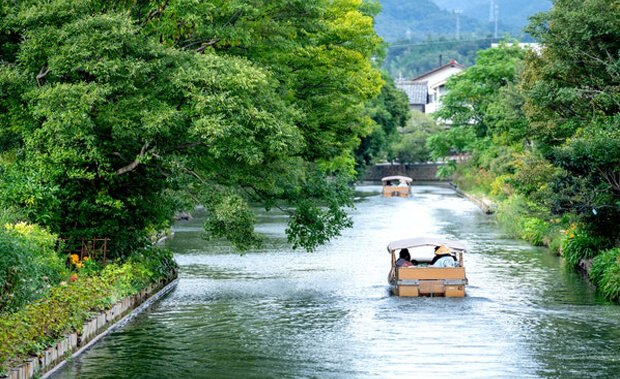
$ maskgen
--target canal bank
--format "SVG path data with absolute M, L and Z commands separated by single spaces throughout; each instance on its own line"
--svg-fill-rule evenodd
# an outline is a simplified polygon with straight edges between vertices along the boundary
M 114 304 L 103 312 L 93 315 L 85 321 L 82 328 L 59 339 L 51 346 L 47 348 L 37 355 L 27 358 L 24 363 L 9 370 L 7 378 L 12 379 L 28 379 L 36 377 L 48 378 L 63 367 L 69 361 L 77 358 L 110 332 L 122 326 L 154 302 L 172 290 L 178 281 L 178 270 L 174 269 L 166 278 L 162 278 L 144 288 L 136 294 L 126 297 Z
M 554 253 L 564 258 L 569 264 L 586 276 L 597 289 L 610 300 L 620 303 L 620 248 L 601 249 L 597 240 L 588 236 L 579 236 L 577 222 L 566 215 L 561 218 L 551 219 L 540 217 L 536 212 L 532 212 L 524 199 L 515 195 L 498 199 L 490 200 L 488 196 L 481 196 L 473 195 L 461 189 L 451 181 L 450 186 L 461 196 L 470 200 L 487 214 L 493 213 L 502 226 L 511 236 L 522 239 L 536 246 L 544 246 L 548 248 Z

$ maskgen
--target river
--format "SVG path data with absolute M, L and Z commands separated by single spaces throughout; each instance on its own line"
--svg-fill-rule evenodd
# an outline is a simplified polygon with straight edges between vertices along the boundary
M 286 217 L 279 213 L 259 211 L 257 230 L 265 236 L 264 247 L 240 255 L 224 241 L 204 241 L 199 218 L 175 224 L 175 237 L 168 242 L 180 266 L 180 280 L 174 290 L 63 369 L 54 378 L 325 378 L 534 377 L 551 378 L 620 377 L 620 307 L 604 301 L 579 274 L 564 266 L 563 261 L 547 251 L 504 236 L 493 217 L 482 213 L 470 202 L 457 196 L 450 188 L 434 185 L 414 185 L 412 198 L 381 198 L 379 185 L 358 186 L 356 209 L 350 211 L 356 225 L 312 254 L 287 248 L 284 232 Z M 465 298 L 400 298 L 389 295 L 387 282 L 390 260 L 385 246 L 392 240 L 424 235 L 443 236 L 464 241 L 470 252 L 464 259 L 470 284 Z

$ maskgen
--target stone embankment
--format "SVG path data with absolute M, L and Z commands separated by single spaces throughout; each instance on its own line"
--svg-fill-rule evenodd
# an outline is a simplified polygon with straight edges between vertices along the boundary
M 40 356 L 29 359 L 23 364 L 10 370 L 8 379 L 28 379 L 36 377 L 47 378 L 66 364 L 67 360 L 76 358 L 111 331 L 122 326 L 147 307 L 174 288 L 177 282 L 178 270 L 174 269 L 170 279 L 160 279 L 160 281 L 142 289 L 140 293 L 127 297 L 115 304 L 109 309 L 92 317 L 84 323 L 81 333 L 74 332 L 57 342 L 55 346 L 46 349 Z
M 467 193 L 459 189 L 454 183 L 450 183 L 450 185 L 455 191 L 459 196 L 463 197 L 468 199 L 478 206 L 481 210 L 487 214 L 493 214 L 496 206 L 492 201 L 484 199 L 479 198 L 473 195 Z

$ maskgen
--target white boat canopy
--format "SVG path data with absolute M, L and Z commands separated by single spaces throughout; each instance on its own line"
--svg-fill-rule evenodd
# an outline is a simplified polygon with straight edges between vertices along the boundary
M 416 237 L 418 238 L 413 238 L 394 241 L 390 242 L 387 248 L 390 253 L 396 250 L 407 248 L 411 248 L 423 246 L 436 246 L 445 245 L 451 249 L 460 251 L 465 252 L 466 248 L 464 244 L 457 241 L 453 241 L 441 238 L 429 237 Z
M 409 183 L 413 182 L 412 181 L 412 178 L 403 176 L 388 176 L 388 177 L 381 178 L 382 182 L 389 181 L 400 180 L 398 181 L 403 180 Z

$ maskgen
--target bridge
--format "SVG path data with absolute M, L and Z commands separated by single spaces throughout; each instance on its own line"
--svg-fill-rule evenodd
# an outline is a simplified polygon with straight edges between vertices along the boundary
M 445 163 L 416 163 L 412 164 L 388 163 L 381 163 L 370 167 L 368 167 L 366 173 L 362 176 L 362 180 L 371 181 L 379 181 L 384 177 L 388 176 L 399 175 L 411 177 L 415 181 L 444 181 L 436 177 L 437 170 Z

